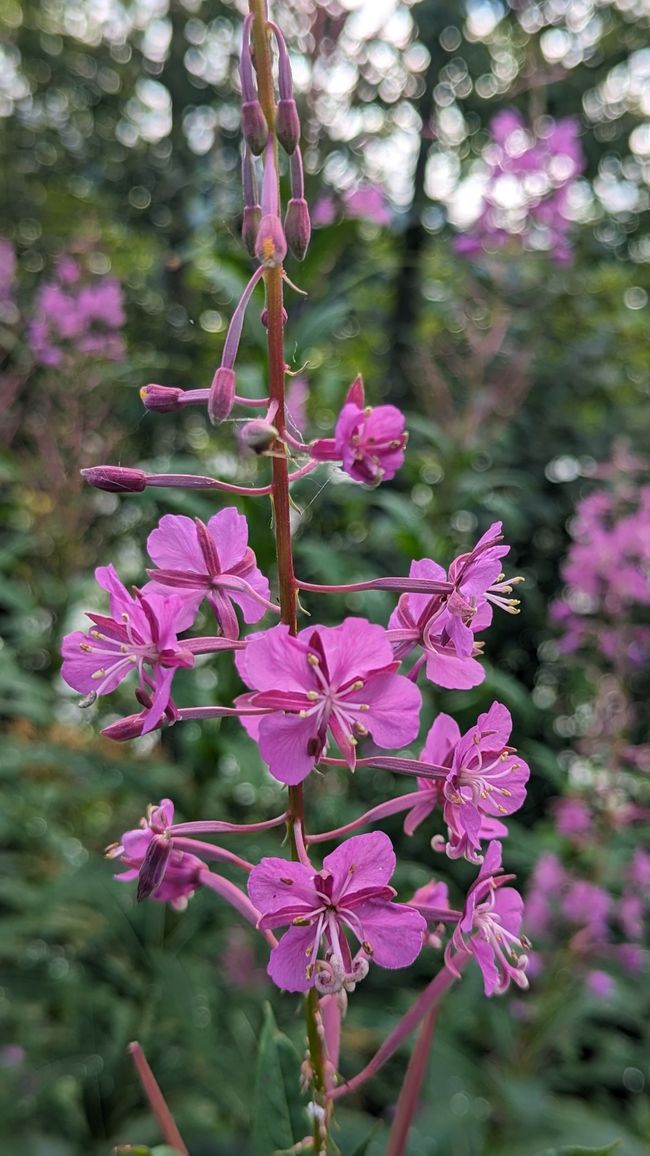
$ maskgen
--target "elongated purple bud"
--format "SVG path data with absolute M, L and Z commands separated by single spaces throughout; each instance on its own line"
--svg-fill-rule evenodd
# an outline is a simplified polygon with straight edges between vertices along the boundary
M 292 98 L 279 101 L 276 112 L 275 132 L 278 140 L 287 154 L 292 155 L 295 151 L 299 144 L 301 132 L 301 125 L 295 100 Z
M 234 402 L 236 383 L 236 378 L 233 370 L 222 365 L 216 370 L 211 386 L 208 401 L 208 415 L 212 424 L 217 425 L 223 422 L 230 415 Z
M 156 384 L 149 384 L 142 387 L 139 392 L 140 397 L 146 409 L 153 412 L 169 413 L 178 411 L 182 407 L 183 389 L 172 387 L 166 387 Z
M 259 199 L 258 195 L 257 178 L 254 161 L 248 147 L 244 145 L 242 157 L 242 176 L 243 198 L 244 206 L 252 207 L 258 205 Z
M 304 198 L 304 176 L 301 150 L 297 147 L 290 159 L 290 174 L 291 196 L 296 199 L 300 199 Z
M 100 465 L 84 469 L 80 471 L 85 480 L 95 488 L 109 492 L 142 492 L 146 485 L 146 476 L 144 471 L 133 468 L 105 465 Z
M 162 883 L 171 852 L 172 846 L 170 839 L 161 834 L 154 834 L 149 844 L 139 872 L 136 896 L 137 902 L 141 902 L 152 894 Z
M 259 205 L 250 206 L 248 205 L 243 208 L 242 233 L 242 240 L 250 256 L 255 257 L 255 249 L 259 227 L 261 220 L 261 209 Z
M 143 714 L 134 714 L 120 719 L 106 727 L 101 732 L 102 735 L 115 741 L 128 741 L 141 736 L 144 723 L 144 718 Z M 160 724 L 154 729 L 160 729 Z
M 242 94 L 242 133 L 253 154 L 260 155 L 263 151 L 268 138 L 268 125 L 258 97 L 253 68 L 251 51 L 250 36 L 252 17 L 249 13 L 244 22 L 242 44 L 239 69 Z
M 282 265 L 287 252 L 287 243 L 279 216 L 268 214 L 262 217 L 258 230 L 255 248 L 255 255 L 263 268 L 273 268 Z
M 252 153 L 258 157 L 263 152 L 269 136 L 267 123 L 260 101 L 256 99 L 251 101 L 247 101 L 242 104 L 242 132 L 245 140 Z
M 285 39 L 280 29 L 273 21 L 269 21 L 269 26 L 275 38 L 278 51 L 278 84 L 280 99 L 282 101 L 288 101 L 293 99 L 293 86 L 291 66 Z
M 287 243 L 293 255 L 300 261 L 304 259 L 309 245 L 311 234 L 311 224 L 307 201 L 303 198 L 299 199 L 293 198 L 288 201 L 284 224 L 284 229 Z

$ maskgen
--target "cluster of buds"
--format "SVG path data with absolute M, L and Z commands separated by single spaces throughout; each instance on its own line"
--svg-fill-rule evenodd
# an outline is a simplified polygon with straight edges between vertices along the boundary
M 504 820 L 522 805 L 529 769 L 510 744 L 511 718 L 505 706 L 494 702 L 464 736 L 446 713 L 435 719 L 419 758 L 403 750 L 421 734 L 422 689 L 429 683 L 459 689 L 476 686 L 484 676 L 476 634 L 490 625 L 493 606 L 516 613 L 512 579 L 504 578 L 501 523 L 494 523 L 471 549 L 444 567 L 429 557 L 412 562 L 409 574 L 334 586 L 305 582 L 295 575 L 291 542 L 290 487 L 323 464 L 338 463 L 355 482 L 373 486 L 392 478 L 403 462 L 407 438 L 403 414 L 392 405 L 367 406 L 360 376 L 349 389 L 331 437 L 305 441 L 288 432 L 285 411 L 283 264 L 288 251 L 303 257 L 310 234 L 289 59 L 282 35 L 257 6 L 244 23 L 241 68 L 243 108 L 244 238 L 257 264 L 233 314 L 212 386 L 188 391 L 149 384 L 141 392 L 149 410 L 172 414 L 187 405 L 205 405 L 211 422 L 221 424 L 238 404 L 264 410 L 245 425 L 241 437 L 271 469 L 271 481 L 253 488 L 196 475 L 148 474 L 136 468 L 101 465 L 83 472 L 95 487 L 121 493 L 167 486 L 272 498 L 278 572 L 278 602 L 249 545 L 247 519 L 231 505 L 207 520 L 166 514 L 148 538 L 149 581 L 129 594 L 111 565 L 97 570 L 98 583 L 110 594 L 109 613 L 92 613 L 90 629 L 65 638 L 63 677 L 89 704 L 135 672 L 137 712 L 107 727 L 104 734 L 123 741 L 184 720 L 237 717 L 275 780 L 288 789 L 284 813 L 261 823 L 237 825 L 215 818 L 176 823 L 172 801 L 164 800 L 108 851 L 125 869 L 118 878 L 138 881 L 138 896 L 183 907 L 198 887 L 209 887 L 261 933 L 271 949 L 267 974 L 284 991 L 308 993 L 309 1078 L 313 1091 L 313 1153 L 325 1153 L 327 1125 L 333 1102 L 362 1077 L 336 1087 L 339 1029 L 349 996 L 372 967 L 409 967 L 425 947 L 439 952 L 449 925 L 444 958 L 427 987 L 382 1047 L 366 1076 L 386 1060 L 473 958 L 480 964 L 488 996 L 506 989 L 510 982 L 526 987 L 527 940 L 521 934 L 522 902 L 500 869 Z M 451 908 L 444 885 L 435 880 L 402 903 L 390 883 L 397 862 L 391 841 L 382 831 L 352 833 L 403 812 L 407 837 L 433 813 L 439 821 L 429 843 L 434 852 L 466 859 L 481 871 L 461 906 Z M 303 790 L 312 772 L 332 769 L 374 767 L 415 780 L 416 790 L 392 796 L 340 829 L 316 832 L 306 830 Z M 178 708 L 171 693 L 176 670 L 191 667 L 197 655 L 229 651 L 245 689 L 232 703 Z M 267 291 L 262 322 L 268 330 L 269 397 L 254 400 L 237 396 L 235 366 L 245 311 L 258 283 Z M 317 622 L 298 630 L 299 593 L 308 598 L 374 589 L 390 590 L 399 600 L 385 625 L 350 615 L 334 627 Z M 266 857 L 255 865 L 198 835 L 242 835 L 287 825 L 292 856 Z M 288 155 L 292 194 L 283 223 L 280 218 L 278 144 Z M 222 861 L 247 874 L 246 890 L 212 869 Z M 215 619 L 214 634 L 188 634 L 205 608 Z M 240 620 L 254 626 L 268 613 L 281 621 L 242 635 Z M 313 860 L 319 842 L 339 842 L 320 862 Z M 279 100 L 274 92 L 271 41 L 276 44 Z M 261 204 L 257 202 L 256 156 L 262 165 Z M 295 455 L 306 460 L 290 471 Z

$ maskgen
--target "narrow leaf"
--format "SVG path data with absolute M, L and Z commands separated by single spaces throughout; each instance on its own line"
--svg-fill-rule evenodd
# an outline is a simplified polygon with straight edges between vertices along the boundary
M 257 1069 L 253 1142 L 255 1156 L 269 1156 L 278 1150 L 287 1149 L 304 1138 L 308 1131 L 309 1125 L 300 1090 L 300 1058 L 289 1038 L 278 1030 L 270 1005 L 266 1003 L 264 1024 L 261 1036 Z

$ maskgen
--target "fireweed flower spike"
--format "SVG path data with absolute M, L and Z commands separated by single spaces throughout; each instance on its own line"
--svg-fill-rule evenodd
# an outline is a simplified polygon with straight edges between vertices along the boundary
M 453 972 L 455 954 L 463 956 L 469 950 L 474 956 L 482 972 L 486 996 L 503 993 L 512 981 L 523 990 L 529 986 L 525 973 L 528 962 L 527 951 L 531 945 L 521 933 L 523 900 L 514 888 L 503 886 L 513 877 L 501 875 L 501 844 L 495 841 L 490 843 L 478 877 L 468 892 L 464 912 L 454 931 L 445 953 L 445 963 Z
M 78 630 L 64 638 L 62 677 L 74 689 L 86 695 L 102 695 L 110 693 L 135 668 L 138 673 L 141 687 L 146 696 L 152 695 L 140 733 L 147 733 L 158 725 L 170 701 L 172 681 L 176 668 L 193 666 L 194 656 L 177 637 L 177 632 L 186 629 L 194 620 L 194 610 L 178 597 L 166 597 L 152 591 L 148 596 L 137 590 L 132 598 L 126 590 L 112 566 L 96 569 L 96 580 L 110 594 L 110 615 L 87 614 L 95 626 L 85 634 Z
M 351 770 L 355 766 L 358 739 L 368 735 L 383 749 L 395 749 L 415 739 L 419 728 L 420 692 L 406 677 L 397 674 L 390 644 L 383 628 L 360 618 L 348 618 L 337 627 L 309 627 L 293 638 L 284 624 L 248 639 L 246 649 L 237 656 L 237 666 L 243 680 L 253 691 L 238 698 L 236 705 L 273 708 L 274 713 L 260 718 L 241 718 L 246 731 L 259 743 L 260 752 L 275 779 L 291 785 L 303 782 L 327 748 L 328 733 L 334 738 Z
M 368 406 L 360 376 L 351 385 L 330 439 L 303 440 L 304 419 L 287 414 L 284 297 L 287 242 L 298 259 L 306 252 L 310 228 L 289 57 L 280 31 L 268 22 L 264 0 L 252 0 L 244 25 L 240 71 L 243 102 L 243 235 L 256 266 L 230 321 L 221 361 L 210 388 L 184 390 L 151 384 L 141 390 L 144 406 L 162 415 L 203 404 L 212 423 L 223 423 L 236 405 L 257 407 L 260 416 L 244 424 L 242 440 L 270 476 L 256 486 L 242 486 L 216 478 L 100 464 L 82 472 L 90 485 L 115 493 L 138 493 L 151 487 L 189 490 L 270 499 L 277 566 L 277 607 L 248 542 L 247 522 L 232 505 L 204 520 L 164 515 L 147 543 L 154 566 L 145 589 L 127 593 L 111 566 L 96 573 L 110 597 L 110 614 L 90 615 L 92 628 L 64 640 L 63 677 L 89 699 L 110 692 L 135 668 L 138 711 L 107 726 L 103 734 L 120 742 L 181 722 L 238 717 L 277 781 L 288 786 L 283 816 L 238 826 L 215 818 L 174 823 L 172 802 L 164 800 L 107 852 L 124 868 L 118 878 L 137 881 L 137 895 L 183 907 L 199 886 L 222 898 L 263 935 L 270 948 L 269 975 L 283 990 L 304 992 L 308 1056 L 301 1070 L 311 1098 L 312 1135 L 297 1146 L 325 1156 L 333 1105 L 377 1072 L 422 1020 L 429 1017 L 473 955 L 483 970 L 486 994 L 504 990 L 511 980 L 525 987 L 526 941 L 520 936 L 521 900 L 499 868 L 505 818 L 522 803 L 528 771 L 509 744 L 510 715 L 496 702 L 464 736 L 448 715 L 438 715 L 418 761 L 399 751 L 419 735 L 421 696 L 415 680 L 424 665 L 431 682 L 459 689 L 476 686 L 483 678 L 476 635 L 490 624 L 493 606 L 517 611 L 500 564 L 507 551 L 498 522 L 447 570 L 426 557 L 412 564 L 409 577 L 391 576 L 337 586 L 301 582 L 294 574 L 290 487 L 324 462 L 339 462 L 352 479 L 372 486 L 392 478 L 403 462 L 407 438 L 404 417 L 393 405 Z M 439 950 L 445 925 L 452 929 L 443 964 L 360 1073 L 335 1087 L 340 1026 L 349 994 L 373 962 L 390 969 L 410 965 L 426 942 Z M 409 834 L 439 805 L 448 831 L 431 845 L 484 864 L 464 903 L 452 909 L 443 880 L 419 889 L 410 904 L 399 904 L 389 883 L 396 861 L 389 838 L 379 830 L 347 839 L 325 858 L 320 870 L 309 861 L 313 846 L 402 813 Z M 417 780 L 417 791 L 387 799 L 333 831 L 306 831 L 303 783 L 315 769 L 374 767 Z M 170 693 L 175 669 L 193 664 L 196 655 L 231 649 L 246 690 L 234 703 L 176 707 Z M 333 626 L 311 625 L 299 631 L 298 592 L 343 594 L 376 588 L 401 596 L 387 628 L 352 616 Z M 268 397 L 247 400 L 236 393 L 235 368 L 246 309 L 259 282 L 266 293 L 261 318 L 267 341 Z M 196 836 L 251 834 L 286 826 L 291 859 L 265 858 L 257 864 Z M 390 1151 L 402 1151 L 431 1039 L 421 1034 L 399 1098 Z M 205 599 L 218 621 L 217 637 L 185 637 Z M 240 614 L 248 625 L 279 609 L 282 624 L 239 638 Z M 277 143 L 289 154 L 290 203 L 281 202 Z M 213 868 L 223 862 L 249 876 L 249 894 Z M 564 897 L 575 912 L 588 897 L 573 893 Z M 639 921 L 629 902 L 621 919 Z M 305 464 L 289 467 L 294 452 Z M 286 928 L 278 943 L 272 928 Z
M 206 525 L 200 520 L 181 515 L 165 515 L 147 540 L 147 551 L 158 569 L 149 571 L 150 581 L 144 589 L 167 593 L 172 592 L 196 613 L 202 600 L 207 599 L 225 636 L 232 639 L 239 638 L 239 627 L 232 603 L 239 605 L 246 623 L 257 623 L 269 609 L 277 612 L 275 605 L 269 601 L 270 591 L 268 582 L 257 566 L 255 555 L 248 545 L 248 528 L 246 520 L 234 507 L 227 507 L 211 518 Z
M 270 956 L 268 973 L 279 987 L 288 991 L 307 991 L 312 985 L 322 992 L 349 991 L 367 974 L 370 961 L 387 968 L 401 968 L 409 965 L 418 957 L 427 925 L 422 916 L 410 907 L 392 902 L 396 892 L 387 884 L 397 865 L 391 842 L 383 832 L 350 838 L 323 859 L 323 869 L 318 872 L 311 866 L 278 858 L 264 858 L 250 873 L 248 887 L 250 899 L 261 913 L 260 928 L 290 927 Z M 350 930 L 360 945 L 360 951 L 353 958 L 345 932 Z M 325 944 L 324 959 L 318 959 L 322 940 Z

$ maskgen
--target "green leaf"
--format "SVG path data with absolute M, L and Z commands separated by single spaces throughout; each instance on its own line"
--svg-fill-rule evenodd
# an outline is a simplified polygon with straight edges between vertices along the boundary
M 279 1150 L 290 1148 L 305 1136 L 308 1129 L 308 1123 L 300 1090 L 300 1058 L 289 1038 L 278 1030 L 271 1007 L 267 1002 L 265 1006 L 265 1019 L 260 1041 L 257 1069 L 253 1142 L 255 1156 L 269 1156 Z
M 351 1156 L 365 1156 L 369 1148 L 370 1144 L 377 1134 L 381 1126 L 381 1122 L 378 1122 L 373 1128 L 366 1138 L 355 1148 Z
M 593 1147 L 571 1146 L 548 1149 L 538 1155 L 541 1156 L 609 1156 L 618 1148 L 619 1142 L 618 1140 L 605 1147 L 591 1148 Z

